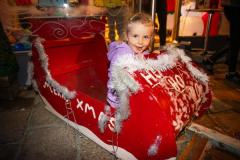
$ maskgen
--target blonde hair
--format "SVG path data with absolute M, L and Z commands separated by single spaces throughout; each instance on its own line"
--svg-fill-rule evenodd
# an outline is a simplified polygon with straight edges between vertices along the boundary
M 131 17 L 128 21 L 126 28 L 126 32 L 129 32 L 131 24 L 136 23 L 140 23 L 147 26 L 152 27 L 154 31 L 154 25 L 150 16 L 144 13 L 137 13 Z

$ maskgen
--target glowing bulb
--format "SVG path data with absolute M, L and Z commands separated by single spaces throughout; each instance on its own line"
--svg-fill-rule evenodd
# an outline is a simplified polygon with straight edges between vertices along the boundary
M 66 3 L 64 3 L 63 6 L 64 8 L 68 8 L 70 6 Z

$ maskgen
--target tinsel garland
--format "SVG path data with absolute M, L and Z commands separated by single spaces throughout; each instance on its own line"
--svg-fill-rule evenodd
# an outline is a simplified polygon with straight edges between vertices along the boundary
M 67 87 L 60 85 L 57 81 L 52 78 L 51 72 L 48 68 L 49 64 L 48 62 L 49 60 L 44 48 L 42 44 L 43 39 L 39 38 L 37 38 L 35 44 L 35 46 L 39 54 L 39 58 L 41 63 L 41 67 L 42 67 L 45 73 L 46 79 L 46 80 L 51 87 L 52 87 L 66 99 L 72 99 L 76 97 L 76 91 L 69 91 Z

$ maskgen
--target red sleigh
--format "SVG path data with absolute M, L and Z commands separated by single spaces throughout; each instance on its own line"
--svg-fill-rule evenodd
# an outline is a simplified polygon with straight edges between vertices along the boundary
M 105 105 L 107 88 L 106 85 L 108 77 L 107 76 L 108 63 L 107 58 L 107 50 L 103 36 L 98 31 L 84 32 L 76 37 L 69 36 L 59 39 L 44 37 L 49 35 L 41 35 L 41 32 L 34 32 L 41 36 L 46 40 L 36 39 L 33 44 L 34 79 L 40 95 L 47 105 L 47 109 L 107 150 L 113 153 L 118 157 L 125 160 L 140 159 L 168 159 L 177 156 L 176 137 L 179 133 L 193 117 L 202 115 L 209 107 L 211 103 L 211 92 L 208 87 L 208 83 L 207 76 L 198 70 L 198 69 L 182 51 L 174 48 L 160 55 L 151 57 L 146 57 L 147 61 L 152 68 L 143 68 L 138 66 L 134 69 L 127 71 L 127 75 L 137 87 L 133 89 L 129 86 L 128 103 L 128 116 L 121 119 L 121 129 L 116 129 L 117 116 L 118 110 L 111 108 L 110 114 L 102 133 L 99 128 L 99 122 L 106 113 Z M 121 81 L 121 75 L 118 81 L 128 87 L 126 82 Z M 47 28 L 51 28 L 50 24 Z M 160 67 L 157 63 L 161 63 Z

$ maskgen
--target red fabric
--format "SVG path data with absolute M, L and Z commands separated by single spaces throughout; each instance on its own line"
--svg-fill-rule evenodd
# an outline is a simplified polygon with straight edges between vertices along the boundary
M 32 4 L 31 0 L 16 0 L 16 4 L 21 6 L 22 4 L 22 6 L 27 5 L 31 5 Z
M 209 35 L 210 36 L 214 36 L 218 35 L 219 28 L 221 15 L 219 14 L 221 13 L 214 13 L 212 17 L 212 21 L 210 26 Z M 201 35 L 205 36 L 206 29 L 207 27 L 208 17 L 208 13 L 206 13 L 202 16 L 203 24 L 204 22 L 204 27 L 203 34 Z
M 177 0 L 166 0 L 167 2 L 167 11 L 170 12 L 174 12 L 175 10 L 175 1 Z

